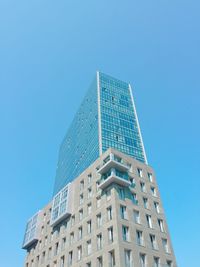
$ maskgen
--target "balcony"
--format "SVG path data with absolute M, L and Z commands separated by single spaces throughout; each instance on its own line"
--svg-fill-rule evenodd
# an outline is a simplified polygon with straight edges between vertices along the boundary
M 111 153 L 105 160 L 104 158 L 104 161 L 102 165 L 98 171 L 98 173 L 103 174 L 108 172 L 111 168 L 115 168 L 119 170 L 120 171 L 125 172 L 129 171 L 130 167 L 131 166 L 127 163 L 121 158 Z
M 114 168 L 110 168 L 107 173 L 105 173 L 101 176 L 99 188 L 101 189 L 105 189 L 107 187 L 111 184 L 114 183 L 118 184 L 122 186 L 129 187 L 131 184 L 129 180 L 128 174 L 124 172 L 118 171 L 118 170 Z

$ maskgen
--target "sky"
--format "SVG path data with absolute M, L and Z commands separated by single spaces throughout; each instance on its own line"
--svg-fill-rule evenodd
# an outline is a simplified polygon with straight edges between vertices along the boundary
M 200 57 L 199 53 L 200 41 L 200 32 L 199 1 L 195 0 L 155 0 L 143 1 L 127 0 L 123 1 L 113 0 L 106 1 L 84 0 L 86 1 L 68 0 L 53 1 L 49 0 L 0 0 L 0 159 L 1 174 L 0 179 L 0 192 L 1 214 L 0 227 L 1 231 L 0 254 L 0 267 L 23 266 L 25 254 L 21 247 L 27 219 L 51 200 L 59 147 L 74 115 L 97 70 L 101 71 L 131 83 L 149 164 L 155 169 L 175 253 L 179 267 L 198 267 L 198 261 L 200 233 L 199 229 L 200 215 L 200 181 L 199 177 L 200 149 L 199 101 L 200 97 Z

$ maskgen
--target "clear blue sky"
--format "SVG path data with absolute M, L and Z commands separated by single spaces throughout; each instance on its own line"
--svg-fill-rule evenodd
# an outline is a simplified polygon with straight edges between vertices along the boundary
M 200 190 L 200 140 L 199 110 L 200 88 L 200 57 L 199 53 L 200 37 L 199 1 L 179 0 L 121 1 L 113 0 L 89 1 L 65 0 L 56 1 L 48 0 L 0 0 L 0 120 L 1 124 L 0 153 L 1 178 L 0 189 L 1 217 L 0 267 L 22 267 L 25 253 L 20 249 L 26 220 L 35 212 L 50 201 L 52 193 L 59 145 L 97 69 L 129 82 L 133 85 L 137 108 L 149 163 L 155 168 L 177 260 L 180 267 L 197 267 L 199 254 Z

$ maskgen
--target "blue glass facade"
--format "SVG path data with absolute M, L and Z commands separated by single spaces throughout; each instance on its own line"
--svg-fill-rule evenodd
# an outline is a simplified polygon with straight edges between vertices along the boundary
M 121 81 L 102 73 L 99 74 L 100 88 L 100 101 L 101 119 L 102 141 L 102 152 L 104 152 L 110 147 L 114 148 L 139 160 L 145 163 L 145 155 L 144 151 L 141 137 L 134 108 L 134 105 L 131 94 L 131 89 L 129 84 L 125 82 Z
M 59 156 L 56 174 L 54 189 L 54 195 L 64 187 L 64 186 L 75 178 L 97 159 L 99 155 L 98 130 L 98 116 L 97 93 L 97 81 L 96 77 L 95 77 L 78 111 L 75 116 L 67 133 L 60 147 Z
M 97 76 L 90 87 L 80 107 L 74 118 L 70 127 L 60 147 L 54 190 L 54 195 L 64 187 L 64 186 L 75 178 L 94 162 L 98 157 L 110 147 L 114 148 L 143 162 L 146 162 L 145 153 L 136 112 L 133 100 L 131 89 L 129 84 L 125 82 L 116 79 L 100 72 L 97 72 Z

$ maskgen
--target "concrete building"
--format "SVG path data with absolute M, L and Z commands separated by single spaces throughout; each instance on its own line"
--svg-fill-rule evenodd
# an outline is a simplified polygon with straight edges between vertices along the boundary
M 106 143 L 103 137 L 99 138 L 99 128 L 95 126 L 98 136 L 96 140 L 99 148 L 99 139 L 102 143 L 101 146 L 102 150 L 97 158 L 88 166 L 75 178 L 63 179 L 64 175 L 56 176 L 57 181 L 60 179 L 65 182 L 63 187 L 56 191 L 51 202 L 28 221 L 23 244 L 23 248 L 27 250 L 27 254 L 24 267 L 132 267 L 177 267 L 162 204 L 153 169 L 147 163 L 138 122 L 138 119 L 132 121 L 137 125 L 138 134 L 133 139 L 137 137 L 140 144 L 137 148 L 132 142 L 125 145 L 126 132 L 121 129 L 121 140 L 113 134 L 114 141 L 108 138 L 110 141 Z M 131 102 L 127 101 L 129 109 L 132 102 L 133 116 L 137 117 L 132 97 Z M 115 110 L 119 109 L 119 98 L 114 97 L 115 102 L 111 105 L 118 106 Z M 65 156 L 60 152 L 59 161 Z M 113 81 L 117 79 L 104 75 Z M 132 151 L 136 148 L 136 153 L 126 153 Z M 117 130 L 120 122 L 116 120 Z M 110 125 L 111 133 L 114 126 Z M 104 126 L 102 119 L 101 130 Z M 108 125 L 113 123 L 107 120 Z M 108 144 L 108 148 L 102 144 Z M 119 118 L 120 113 L 115 115 Z

